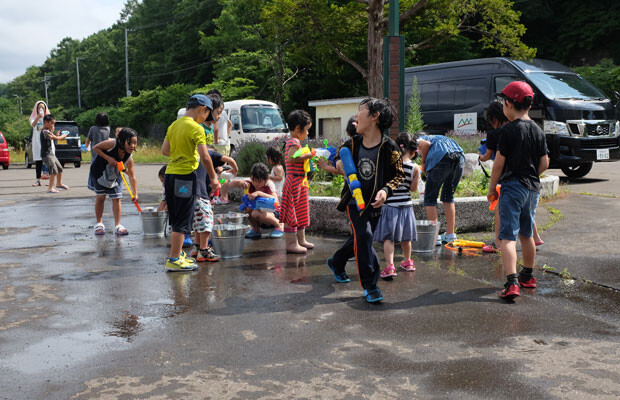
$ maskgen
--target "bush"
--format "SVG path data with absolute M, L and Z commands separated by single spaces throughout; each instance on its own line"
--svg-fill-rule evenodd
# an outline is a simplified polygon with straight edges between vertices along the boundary
M 446 135 L 447 136 L 455 140 L 459 145 L 463 149 L 464 153 L 476 153 L 477 155 L 481 140 L 487 136 L 480 131 L 473 134 L 465 134 L 453 131 L 448 131 Z
M 256 163 L 261 162 L 267 164 L 266 155 L 266 145 L 261 142 L 251 140 L 253 141 L 247 141 L 241 144 L 239 149 L 234 158 L 238 166 L 238 174 L 241 176 L 249 176 L 251 167 Z
M 488 192 L 489 184 L 489 178 L 486 177 L 482 171 L 474 171 L 474 174 L 468 177 L 462 178 L 459 184 L 455 193 L 455 197 L 469 197 L 486 196 Z

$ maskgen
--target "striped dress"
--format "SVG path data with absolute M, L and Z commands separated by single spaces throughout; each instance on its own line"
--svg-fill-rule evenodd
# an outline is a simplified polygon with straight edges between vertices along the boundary
M 289 157 L 290 148 L 301 149 L 301 144 L 299 140 L 295 138 L 291 138 L 286 142 L 285 149 L 285 155 L 286 175 L 282 195 L 282 201 L 279 221 L 286 224 L 291 227 L 302 229 L 310 225 L 309 200 L 308 187 L 302 184 L 306 178 L 303 166 L 303 163 L 295 163 Z

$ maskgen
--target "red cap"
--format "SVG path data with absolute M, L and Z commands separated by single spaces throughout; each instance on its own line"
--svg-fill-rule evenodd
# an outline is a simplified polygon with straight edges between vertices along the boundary
M 521 103 L 525 97 L 529 97 L 533 98 L 534 96 L 533 90 L 529 84 L 523 81 L 514 81 L 509 84 L 503 89 L 501 93 L 505 96 L 517 103 Z

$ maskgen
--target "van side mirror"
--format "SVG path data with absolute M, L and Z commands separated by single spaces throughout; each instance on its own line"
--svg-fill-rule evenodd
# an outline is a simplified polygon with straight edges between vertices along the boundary
M 616 91 L 614 91 L 614 95 L 618 101 L 619 99 L 620 101 L 620 92 Z

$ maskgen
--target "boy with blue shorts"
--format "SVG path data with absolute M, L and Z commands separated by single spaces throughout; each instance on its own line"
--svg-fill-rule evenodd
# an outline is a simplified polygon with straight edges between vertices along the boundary
M 496 185 L 501 184 L 501 194 L 499 198 L 500 218 L 499 238 L 501 242 L 502 260 L 507 279 L 504 289 L 500 292 L 500 297 L 511 300 L 520 295 L 520 287 L 536 288 L 536 279 L 532 274 L 535 261 L 536 250 L 533 234 L 534 219 L 540 190 L 540 176 L 548 167 L 549 163 L 545 135 L 535 122 L 530 119 L 528 113 L 533 101 L 534 95 L 532 88 L 525 82 L 515 81 L 506 86 L 501 93 L 504 114 L 510 122 L 503 126 L 493 167 L 487 199 L 494 201 L 498 196 Z M 516 247 L 517 234 L 521 242 L 523 259 L 523 267 L 518 275 L 516 269 L 517 256 Z

